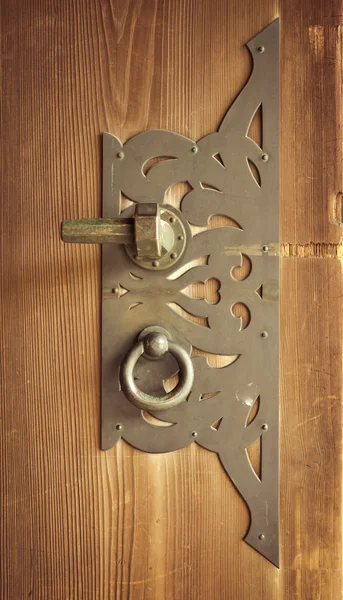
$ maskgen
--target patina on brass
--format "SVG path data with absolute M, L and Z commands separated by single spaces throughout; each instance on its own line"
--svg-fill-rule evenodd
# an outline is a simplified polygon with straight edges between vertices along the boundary
M 278 452 L 279 430 L 279 159 L 279 25 L 277 19 L 247 44 L 252 57 L 253 67 L 250 78 L 227 112 L 217 130 L 196 141 L 174 132 L 157 130 L 145 131 L 123 142 L 109 132 L 103 135 L 103 220 L 94 222 L 63 224 L 63 240 L 104 243 L 102 254 L 102 449 L 109 449 L 121 439 L 146 452 L 171 452 L 194 442 L 218 454 L 221 464 L 248 505 L 251 518 L 245 541 L 277 566 L 279 559 L 279 463 Z M 219 300 L 215 305 L 187 293 L 191 285 L 206 282 L 212 277 L 219 282 Z M 177 210 L 167 204 L 171 187 L 185 182 L 189 189 Z M 252 121 L 259 108 L 261 119 L 261 145 L 249 136 Z M 210 353 L 232 359 L 224 368 L 213 368 L 206 359 Z M 178 388 L 169 395 L 167 383 L 177 372 L 182 381 L 181 395 L 175 398 Z M 256 442 L 261 448 L 259 469 L 254 470 L 248 451 Z M 234 306 L 243 303 L 251 317 L 247 325 L 235 316 Z M 228 217 L 230 225 L 214 228 L 210 218 L 216 215 Z M 237 268 L 250 263 L 250 272 L 242 279 L 237 276 Z M 190 363 L 190 393 L 181 368 Z M 122 199 L 127 198 L 140 208 L 125 208 Z M 157 205 L 149 216 L 146 210 L 154 201 Z M 176 400 L 177 404 L 168 407 L 167 402 Z M 163 331 L 161 336 L 148 336 Z
M 156 327 L 152 326 L 147 328 L 140 334 L 136 343 L 129 351 L 122 363 L 120 375 L 120 380 L 122 389 L 127 398 L 137 407 L 149 411 L 164 411 L 177 406 L 186 400 L 190 393 L 193 385 L 194 377 L 193 363 L 187 351 L 179 344 L 172 341 L 167 331 L 160 327 Z M 164 393 L 161 397 L 145 393 L 136 384 L 134 376 L 134 370 L 137 362 L 143 353 L 148 360 L 155 360 L 162 359 L 168 351 L 177 360 L 179 371 L 179 380 L 174 389 L 167 393 Z
M 187 233 L 179 212 L 166 205 L 162 206 L 158 203 L 137 203 L 134 208 L 134 215 L 130 218 L 106 218 L 71 220 L 63 221 L 61 227 L 61 237 L 64 242 L 94 244 L 124 244 L 128 254 L 133 261 L 141 267 L 150 270 L 160 270 L 167 269 L 178 261 L 184 253 L 187 240 Z
M 135 205 L 134 228 L 134 233 L 137 258 L 153 258 L 158 259 L 161 255 L 161 247 L 162 249 L 161 234 L 160 205 L 156 203 L 150 203 L 142 204 L 143 203 Z
M 134 242 L 134 226 L 133 219 L 109 218 L 95 218 L 93 219 L 83 219 L 63 221 L 61 227 L 61 237 L 64 242 L 73 243 L 98 244 L 108 243 L 123 244 L 129 244 Z

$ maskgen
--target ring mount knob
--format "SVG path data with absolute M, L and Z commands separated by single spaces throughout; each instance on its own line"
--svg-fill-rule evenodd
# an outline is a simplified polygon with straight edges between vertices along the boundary
M 162 333 L 155 331 L 151 331 L 153 332 L 147 334 L 143 339 L 144 353 L 151 358 L 161 358 L 168 350 L 168 338 Z
M 121 366 L 120 377 L 121 386 L 122 390 L 129 401 L 139 408 L 150 411 L 160 411 L 169 409 L 176 406 L 186 400 L 192 388 L 194 379 L 194 371 L 192 361 L 187 352 L 180 344 L 171 341 L 168 333 L 163 331 L 160 327 L 151 327 L 145 335 L 143 330 L 137 342 L 125 357 Z M 136 385 L 133 374 L 135 366 L 138 360 L 143 353 L 149 358 L 154 360 L 159 359 L 164 356 L 167 352 L 171 353 L 178 363 L 179 367 L 179 381 L 175 388 L 161 397 L 152 396 L 140 390 Z

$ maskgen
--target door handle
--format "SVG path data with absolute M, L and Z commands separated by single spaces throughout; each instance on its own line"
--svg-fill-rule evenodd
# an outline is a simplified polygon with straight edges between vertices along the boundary
M 125 245 L 127 253 L 133 261 L 141 267 L 150 270 L 160 270 L 169 268 L 175 264 L 182 256 L 186 247 L 187 239 L 187 232 L 179 212 L 174 208 L 156 203 L 136 203 L 133 217 L 127 218 L 103 218 L 72 220 L 63 221 L 61 225 L 61 239 L 68 243 L 105 244 L 121 244 Z
M 96 218 L 92 219 L 67 220 L 62 222 L 61 227 L 61 238 L 64 242 L 69 243 L 102 244 L 104 243 L 129 244 L 134 242 L 134 228 L 133 219 L 109 219 Z
M 136 343 L 127 354 L 121 366 L 120 379 L 122 389 L 127 398 L 136 406 L 144 410 L 163 411 L 174 407 L 186 400 L 192 389 L 194 378 L 194 372 L 192 360 L 186 350 L 178 343 L 171 341 L 170 336 L 167 331 L 160 327 L 152 326 L 141 332 Z M 158 360 L 164 357 L 168 351 L 177 361 L 179 368 L 179 380 L 175 388 L 161 397 L 155 396 L 145 393 L 139 389 L 134 380 L 134 369 L 139 358 L 143 353 L 147 359 L 154 360 Z

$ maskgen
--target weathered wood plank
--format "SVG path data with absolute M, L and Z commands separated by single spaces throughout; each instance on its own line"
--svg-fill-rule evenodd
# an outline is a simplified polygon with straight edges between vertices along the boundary
M 2 445 L 2 514 L 1 599 L 98 600 L 122 599 L 335 600 L 341 597 L 341 340 L 341 264 L 336 258 L 288 258 L 283 261 L 282 338 L 281 514 L 282 567 L 279 572 L 241 541 L 248 524 L 247 510 L 214 456 L 194 445 L 179 452 L 159 456 L 142 454 L 123 443 L 106 453 L 99 451 L 100 329 L 100 252 L 98 247 L 66 246 L 58 239 L 61 219 L 100 217 L 101 195 L 101 131 L 113 131 L 123 140 L 147 128 L 165 127 L 196 139 L 216 129 L 227 108 L 247 79 L 251 63 L 243 44 L 281 13 L 282 21 L 282 242 L 288 244 L 339 243 L 341 231 L 330 211 L 341 184 L 340 97 L 342 0 L 293 2 L 266 0 L 262 3 L 220 0 L 128 0 L 81 0 L 77 3 L 64 0 L 2 0 L 2 113 L 1 160 L 2 178 L 1 226 Z

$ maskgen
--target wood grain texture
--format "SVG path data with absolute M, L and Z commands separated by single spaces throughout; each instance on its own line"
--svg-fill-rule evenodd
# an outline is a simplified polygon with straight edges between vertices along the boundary
M 147 455 L 122 443 L 106 453 L 99 450 L 100 397 L 100 252 L 97 247 L 64 245 L 58 237 L 61 219 L 100 217 L 101 187 L 101 131 L 113 131 L 123 140 L 149 127 L 167 128 L 195 139 L 215 130 L 227 108 L 247 79 L 251 63 L 243 44 L 281 13 L 282 21 L 282 231 L 282 241 L 289 244 L 338 243 L 342 232 L 331 215 L 332 199 L 342 186 L 340 129 L 341 27 L 343 16 L 341 0 L 274 1 L 208 0 L 78 0 L 1 0 L 2 61 L 1 150 L 2 195 L 1 208 L 1 240 L 2 506 L 1 599 L 6 600 L 193 600 L 338 600 L 342 595 L 341 472 L 341 263 L 335 258 L 286 258 L 282 266 L 282 324 L 281 527 L 282 567 L 279 571 L 241 541 L 248 524 L 247 509 L 222 470 L 216 456 L 194 445 L 167 455 Z
M 299 2 L 292 0 L 281 2 L 282 33 L 281 56 L 281 155 L 283 166 L 281 174 L 282 209 L 283 218 L 281 227 L 282 241 L 292 243 L 324 242 L 339 243 L 342 230 L 336 225 L 334 208 L 335 198 L 342 190 L 342 139 L 341 132 L 342 110 L 342 37 L 343 9 L 342 0 L 312 1 Z

